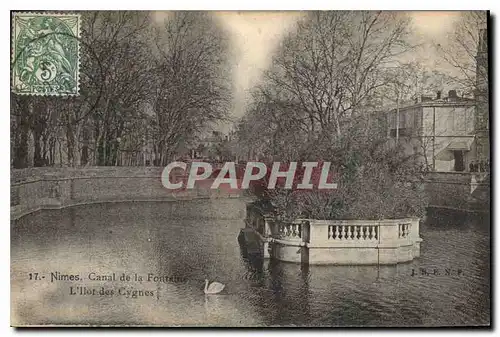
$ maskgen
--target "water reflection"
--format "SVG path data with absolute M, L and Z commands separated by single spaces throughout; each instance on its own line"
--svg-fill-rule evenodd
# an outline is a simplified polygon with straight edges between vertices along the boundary
M 12 222 L 11 254 L 12 260 L 12 318 L 18 322 L 77 324 L 168 324 L 241 326 L 276 325 L 304 326 L 427 325 L 471 325 L 488 323 L 490 311 L 489 217 L 453 217 L 440 213 L 432 215 L 421 226 L 422 245 L 421 258 L 409 263 L 392 266 L 310 266 L 265 259 L 253 249 L 249 250 L 239 244 L 237 238 L 244 223 L 241 216 L 230 218 L 231 209 L 245 209 L 241 201 L 234 200 L 222 207 L 212 200 L 178 205 L 179 210 L 171 204 L 157 203 L 133 203 L 76 207 L 58 211 L 43 211 Z M 68 273 L 109 272 L 182 277 L 186 282 L 132 282 L 127 286 L 155 291 L 154 298 L 127 299 L 123 297 L 99 298 L 68 296 L 67 289 L 70 283 L 59 284 L 46 282 L 30 283 L 25 275 L 35 270 L 45 274 L 57 270 Z M 428 276 L 411 273 L 422 268 L 462 268 L 463 275 Z M 222 295 L 204 296 L 203 289 L 205 278 L 227 284 Z M 116 287 L 112 282 L 85 282 L 81 285 Z
M 243 278 L 252 282 L 259 286 L 263 286 L 265 278 L 264 267 L 264 259 L 262 253 L 249 253 L 245 245 L 240 245 L 240 252 L 241 258 L 245 265 L 247 271 L 243 277 Z

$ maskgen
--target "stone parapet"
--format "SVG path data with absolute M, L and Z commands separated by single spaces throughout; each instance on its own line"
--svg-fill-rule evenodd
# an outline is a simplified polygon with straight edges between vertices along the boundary
M 27 214 L 43 209 L 55 209 L 78 205 L 108 202 L 146 201 L 167 201 L 201 199 L 237 198 L 243 195 L 240 191 L 217 189 L 212 190 L 206 187 L 211 184 L 205 184 L 201 187 L 179 191 L 168 190 L 160 183 L 162 168 L 150 167 L 94 167 L 80 169 L 72 168 L 52 169 L 44 168 L 37 169 L 11 170 L 11 219 L 15 220 Z
M 393 264 L 410 261 L 420 256 L 420 244 L 422 240 L 419 235 L 419 218 L 372 220 L 332 220 L 298 219 L 292 222 L 286 222 L 279 220 L 269 213 L 261 212 L 259 208 L 247 207 L 247 226 L 260 233 L 260 237 L 266 244 L 267 250 L 263 255 L 283 261 L 312 264 L 342 264 L 351 265 L 374 264 Z

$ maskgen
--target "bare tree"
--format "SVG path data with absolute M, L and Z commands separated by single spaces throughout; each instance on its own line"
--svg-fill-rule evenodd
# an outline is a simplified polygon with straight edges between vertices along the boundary
M 488 32 L 487 28 L 488 13 L 485 11 L 471 11 L 461 13 L 460 19 L 456 21 L 455 29 L 448 38 L 448 44 L 437 46 L 444 60 L 452 66 L 459 73 L 454 78 L 454 83 L 464 91 L 473 94 L 476 103 L 474 132 L 476 137 L 475 145 L 477 158 L 481 161 L 489 162 L 489 99 L 488 58 Z
M 337 12 L 312 12 L 303 20 L 298 22 L 296 30 L 284 39 L 270 69 L 265 74 L 263 83 L 253 91 L 254 107 L 268 114 L 255 113 L 251 119 L 253 123 L 257 123 L 256 119 L 263 118 L 269 126 L 262 129 L 267 130 L 272 144 L 276 149 L 280 142 L 284 145 L 277 152 L 302 157 L 301 153 L 315 153 L 318 142 L 333 143 L 345 136 L 349 131 L 350 125 L 360 118 L 370 118 L 369 112 L 374 109 L 374 104 L 380 104 L 380 94 L 391 83 L 386 75 L 387 69 L 393 66 L 398 56 L 410 48 L 405 39 L 409 25 L 409 19 L 401 13 L 389 12 Z M 262 130 L 255 136 L 263 137 Z
M 116 152 L 114 139 L 119 138 L 124 131 L 126 120 L 139 114 L 141 105 L 146 99 L 152 58 L 148 52 L 147 31 L 149 24 L 148 12 L 83 12 L 82 17 L 82 30 L 80 42 L 81 59 L 80 74 L 80 95 L 76 97 L 13 97 L 14 105 L 12 112 L 15 123 L 20 129 L 19 142 L 13 147 L 14 167 L 24 167 L 28 165 L 26 157 L 28 142 L 31 135 L 34 145 L 34 166 L 55 164 L 55 156 L 59 157 L 59 164 L 76 165 L 85 164 L 89 161 L 99 165 L 113 165 Z M 56 156 L 56 145 L 60 151 Z
M 224 70 L 226 63 L 225 56 L 226 41 L 210 15 L 206 13 L 190 12 L 175 12 L 165 20 L 164 25 L 158 28 L 154 43 L 157 47 L 158 57 L 156 68 L 156 82 L 153 87 L 154 90 L 152 104 L 154 116 L 153 138 L 157 162 L 164 163 L 175 154 L 179 147 L 188 144 L 210 124 L 224 119 L 228 113 L 230 96 L 227 74 Z
M 346 117 L 355 116 L 362 113 L 363 106 L 380 86 L 385 85 L 380 74 L 382 66 L 392 61 L 394 57 L 405 51 L 408 46 L 404 40 L 409 20 L 401 14 L 389 12 L 313 12 L 307 20 L 299 22 L 296 33 L 285 39 L 280 52 L 274 59 L 273 67 L 266 75 L 267 82 L 282 89 L 274 93 L 270 92 L 268 96 L 277 95 L 276 100 L 292 100 L 306 116 L 304 120 L 311 132 L 322 131 L 328 134 L 335 133 L 339 138 L 342 133 L 342 125 Z
M 477 96 L 478 91 L 482 91 L 487 90 L 488 76 L 488 69 L 484 65 L 478 64 L 478 48 L 482 49 L 482 53 L 486 56 L 488 50 L 487 35 L 483 35 L 487 28 L 487 13 L 484 11 L 467 11 L 461 13 L 459 18 L 455 24 L 454 30 L 448 36 L 446 44 L 438 44 L 436 46 L 442 57 L 446 62 L 457 70 L 457 76 L 454 77 L 454 83 L 464 91 Z M 483 93 L 479 93 L 481 97 L 488 99 Z
M 161 27 L 157 27 L 149 12 L 83 12 L 80 45 L 80 95 L 74 98 L 50 97 L 12 96 L 11 118 L 13 137 L 12 150 L 14 167 L 25 167 L 31 164 L 30 154 L 33 153 L 33 165 L 38 166 L 57 164 L 73 166 L 90 164 L 97 165 L 116 165 L 120 163 L 119 153 L 124 152 L 136 155 L 152 142 L 163 161 L 174 154 L 179 147 L 185 147 L 203 130 L 210 124 L 224 118 L 228 110 L 229 92 L 224 60 L 225 40 L 209 13 L 177 12 Z
M 152 81 L 150 74 L 154 64 L 149 51 L 150 19 L 148 12 L 96 12 L 87 16 L 84 22 L 83 35 L 90 46 L 84 71 L 87 90 L 83 95 L 87 101 L 82 103 L 82 109 L 89 109 L 75 121 L 85 121 L 85 131 L 82 138 L 84 154 L 87 148 L 91 142 L 93 148 L 92 155 L 96 165 L 115 165 L 119 139 L 127 140 L 127 127 L 130 120 L 141 118 L 148 96 Z M 92 133 L 93 143 L 88 139 Z M 98 105 L 92 104 L 98 100 Z

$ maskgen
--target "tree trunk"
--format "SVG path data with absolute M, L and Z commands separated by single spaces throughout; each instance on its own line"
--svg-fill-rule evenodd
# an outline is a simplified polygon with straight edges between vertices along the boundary
M 23 97 L 19 102 L 19 111 L 17 111 L 17 115 L 16 119 L 17 125 L 15 137 L 15 143 L 13 149 L 13 168 L 24 168 L 28 167 L 28 150 L 29 122 L 30 108 L 27 101 Z
M 41 136 L 38 124 L 34 129 L 33 131 L 34 145 L 34 159 L 33 157 L 34 163 L 34 167 L 42 167 L 44 163 L 43 164 L 43 160 L 41 152 L 41 144 L 40 140 Z
M 66 127 L 66 136 L 67 148 L 68 154 L 67 152 L 68 165 L 70 166 L 74 166 L 74 136 L 71 123 L 70 124 L 70 119 L 68 116 L 68 119 Z
M 81 152 L 81 165 L 83 166 L 87 165 L 87 164 L 89 160 L 89 132 L 87 122 L 83 127 L 82 133 L 83 142 Z
M 14 147 L 14 151 L 13 156 L 14 158 L 13 163 L 13 167 L 19 169 L 28 167 L 28 133 L 29 127 L 23 122 L 19 127 L 17 132 L 19 133 L 18 140 Z

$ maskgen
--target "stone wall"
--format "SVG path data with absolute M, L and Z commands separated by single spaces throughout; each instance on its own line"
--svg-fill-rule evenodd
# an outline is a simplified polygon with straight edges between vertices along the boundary
M 195 185 L 194 189 L 173 192 L 164 188 L 161 182 L 161 173 L 163 169 L 159 167 L 93 167 L 80 169 L 70 168 L 57 169 L 51 168 L 34 168 L 19 170 L 11 170 L 11 219 L 16 219 L 32 212 L 42 209 L 55 209 L 82 204 L 108 202 L 139 201 L 167 201 L 215 198 L 236 198 L 242 195 L 241 191 L 215 190 L 210 190 L 211 180 L 204 181 L 203 186 Z
M 467 211 L 488 211 L 490 202 L 490 185 L 488 173 L 475 173 L 443 172 L 431 172 L 426 175 L 425 189 L 429 199 L 429 206 L 437 208 L 446 208 Z

